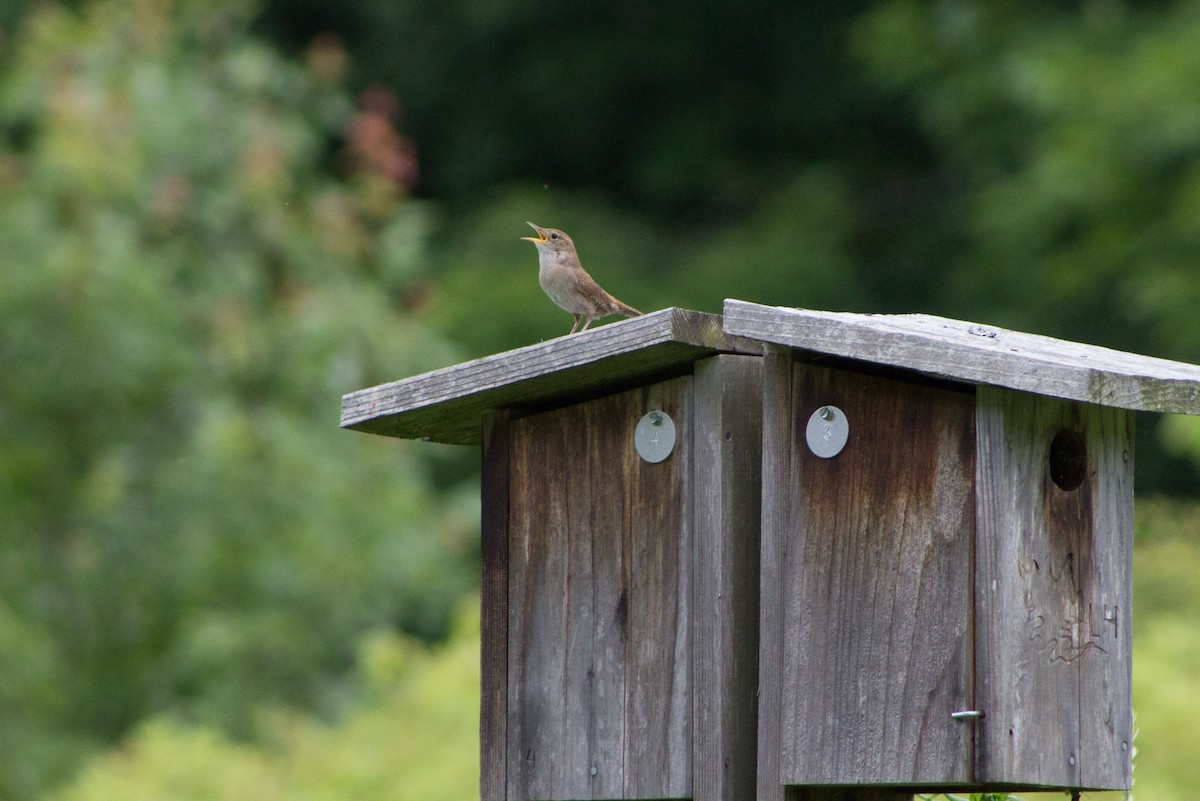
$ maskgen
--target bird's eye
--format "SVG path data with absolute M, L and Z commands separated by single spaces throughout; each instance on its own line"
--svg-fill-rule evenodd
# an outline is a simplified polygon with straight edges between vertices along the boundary
M 554 232 L 550 234 L 550 239 L 555 240 L 560 239 L 560 235 L 556 232 Z

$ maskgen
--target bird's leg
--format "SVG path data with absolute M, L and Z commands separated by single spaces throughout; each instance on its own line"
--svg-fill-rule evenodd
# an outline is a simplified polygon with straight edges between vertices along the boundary
M 587 329 L 593 321 L 593 319 L 589 318 L 584 322 L 584 324 L 580 330 L 581 333 Z
M 581 314 L 575 314 L 574 317 L 575 320 L 573 325 L 568 334 L 574 334 L 579 326 L 583 318 Z

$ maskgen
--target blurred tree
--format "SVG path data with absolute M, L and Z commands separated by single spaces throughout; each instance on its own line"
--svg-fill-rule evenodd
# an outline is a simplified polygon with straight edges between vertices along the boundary
M 78 12 L 43 3 L 7 41 L 0 79 L 0 534 L 0 798 L 30 798 L 87 748 L 120 735 L 144 715 L 164 710 L 245 731 L 257 703 L 282 701 L 331 711 L 344 702 L 343 672 L 361 630 L 392 625 L 430 636 L 443 632 L 450 607 L 474 581 L 474 493 L 435 493 L 423 450 L 339 431 L 335 418 L 340 393 L 451 361 L 450 350 L 412 317 L 429 212 L 407 196 L 413 156 L 379 94 L 357 108 L 340 85 L 344 54 L 331 39 L 315 44 L 303 64 L 288 62 L 246 33 L 250 8 L 237 0 L 101 0 Z
M 1195 574 L 1200 561 L 1200 503 L 1140 499 L 1135 532 L 1134 662 L 1133 685 L 1136 719 L 1134 797 L 1183 800 L 1193 797 L 1200 778 L 1200 765 L 1194 756 L 1200 752 L 1200 697 L 1193 691 L 1200 679 L 1200 597 L 1195 590 Z
M 1200 81 L 1200 4 L 1195 1 L 1137 6 L 1108 0 L 1036 6 L 1015 2 L 891 0 L 862 15 L 853 31 L 852 46 L 876 81 L 893 89 L 913 115 L 912 124 L 938 156 L 936 168 L 949 177 L 946 196 L 926 222 L 960 244 L 941 257 L 941 283 L 930 287 L 933 305 L 967 316 L 1150 354 L 1200 362 L 1200 330 L 1194 322 L 1200 303 Z M 1140 487 L 1194 495 L 1200 494 L 1200 450 L 1189 463 L 1144 435 Z M 1147 430 L 1157 432 L 1161 419 L 1146 417 Z
M 478 795 L 478 655 L 479 619 L 473 603 L 444 644 L 433 649 L 392 633 L 376 632 L 363 640 L 354 677 L 358 701 L 329 725 L 285 710 L 262 714 L 258 724 L 260 745 L 237 742 L 218 731 L 160 717 L 141 724 L 119 750 L 95 759 L 73 783 L 51 796 L 54 801 L 109 801 L 113 799 L 169 798 L 173 801 L 255 801 L 265 798 L 284 798 L 299 801 L 354 798 L 358 801 L 458 801 Z
M 894 0 L 863 16 L 856 30 L 855 47 L 878 80 L 903 92 L 917 116 L 917 124 L 942 155 L 943 168 L 958 176 L 955 208 L 947 204 L 942 224 L 960 228 L 964 245 L 952 255 L 956 268 L 948 297 L 977 307 L 987 305 L 1031 326 L 1061 332 L 1091 329 L 1104 342 L 1150 344 L 1158 354 L 1195 358 L 1200 352 L 1200 335 L 1189 321 L 1200 300 L 1200 274 L 1190 267 L 1200 255 L 1200 169 L 1200 95 L 1200 3 L 1181 3 L 1147 12 L 1122 3 L 1101 1 L 1031 9 L 1027 4 L 948 0 L 934 4 Z
M 697 219 L 744 207 L 779 180 L 778 167 L 793 165 L 799 152 L 815 157 L 847 154 L 846 121 L 873 112 L 854 73 L 842 69 L 842 32 L 866 3 L 791 4 L 757 0 L 721 0 L 699 4 L 678 0 L 649 3 L 592 1 L 566 6 L 546 0 L 498 3 L 487 0 L 365 0 L 350 7 L 335 0 L 266 0 L 259 28 L 298 51 L 315 35 L 332 30 L 353 44 L 360 82 L 387 81 L 403 101 L 405 127 L 421 146 L 425 193 L 444 198 L 470 196 L 516 178 L 560 187 L 595 189 L 676 220 L 681 213 Z

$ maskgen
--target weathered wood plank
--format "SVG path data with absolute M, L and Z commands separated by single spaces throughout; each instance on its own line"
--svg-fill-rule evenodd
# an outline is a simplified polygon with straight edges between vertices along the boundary
M 1080 783 L 1086 787 L 1109 787 L 1125 790 L 1132 788 L 1132 707 L 1131 703 L 1132 627 L 1134 468 L 1134 414 L 1111 409 L 1095 416 L 1095 425 L 1089 428 L 1089 451 L 1095 455 L 1095 541 L 1089 559 L 1082 564 L 1084 586 L 1090 588 L 1087 611 L 1089 631 L 1105 631 L 1105 659 L 1089 659 L 1081 665 L 1081 753 L 1092 757 L 1080 760 Z
M 762 358 L 722 354 L 697 363 L 695 378 L 695 422 L 692 428 L 695 452 L 695 521 L 693 631 L 694 732 L 693 781 L 695 801 L 740 801 L 754 797 L 756 780 L 759 565 L 759 524 L 761 505 L 762 400 L 761 387 Z
M 628 524 L 628 486 L 625 482 L 625 468 L 629 459 L 619 441 L 623 421 L 631 428 L 636 419 L 630 398 L 607 398 L 579 406 L 561 416 L 565 424 L 561 437 L 553 439 L 550 446 L 560 448 L 566 457 L 566 471 L 557 475 L 557 482 L 565 485 L 564 505 L 567 564 L 563 579 L 566 595 L 564 642 L 567 671 L 562 689 L 566 700 L 561 743 L 567 747 L 556 757 L 553 744 L 542 750 L 545 757 L 558 764 L 558 780 L 549 795 L 526 795 L 521 798 L 623 798 L 627 766 L 626 698 L 633 680 L 628 658 L 630 635 L 628 604 L 630 590 Z M 539 520 L 536 505 L 530 511 L 534 521 Z
M 1064 788 L 1127 789 L 1132 725 L 1129 708 L 1129 630 L 1131 599 L 1129 565 L 1132 555 L 1132 428 L 1128 414 L 1116 410 L 981 387 L 978 396 L 977 526 L 977 661 L 979 704 L 987 716 L 978 722 L 977 774 L 981 783 L 1021 783 Z M 1054 438 L 1063 430 L 1076 432 L 1079 440 L 1057 459 L 1068 464 L 1077 458 L 1079 486 L 1070 490 L 1055 484 Z
M 508 612 L 509 438 L 507 413 L 497 412 L 484 417 L 482 425 L 481 550 L 481 611 L 480 794 L 482 801 L 501 801 L 507 798 L 507 770 Z
M 803 499 L 803 488 L 792 488 L 790 440 L 793 436 L 792 355 L 790 348 L 767 345 L 763 357 L 763 440 L 761 468 L 762 493 L 760 537 L 760 637 L 757 801 L 784 801 L 786 792 L 780 774 L 783 650 L 783 569 L 786 540 L 791 530 L 791 501 Z
M 681 437 L 671 458 L 655 466 L 641 461 L 633 446 L 633 430 L 639 418 L 652 407 L 666 410 L 681 431 L 691 430 L 691 376 L 512 421 L 511 428 L 508 792 L 510 799 L 594 799 L 687 797 L 690 793 L 690 637 L 688 626 L 690 500 L 686 494 L 691 466 L 691 443 Z
M 759 344 L 724 334 L 719 316 L 674 307 L 572 335 L 444 368 L 407 379 L 349 393 L 341 399 L 341 425 L 345 428 L 401 438 L 419 438 L 455 444 L 477 444 L 479 436 L 479 420 L 485 411 L 503 408 L 537 411 L 644 384 L 652 380 L 690 372 L 690 365 L 698 358 L 718 352 L 759 352 Z
M 1020 390 L 1043 395 L 1133 410 L 1200 414 L 1200 366 L 928 315 L 871 315 L 779 308 L 727 299 L 724 309 L 724 325 L 727 333 L 821 353 L 909 369 L 944 378 Z
M 791 448 L 792 523 L 785 532 L 783 693 L 781 776 L 784 783 L 798 785 L 961 784 L 971 779 L 971 723 L 951 719 L 951 713 L 972 706 L 970 612 L 975 398 L 970 393 L 807 365 L 796 365 L 793 380 L 794 422 L 787 443 Z M 846 449 L 831 459 L 820 459 L 809 450 L 804 434 L 809 416 L 826 403 L 842 408 L 851 426 Z
M 551 798 L 550 792 L 563 781 L 559 771 L 568 751 L 566 725 L 566 661 L 568 613 L 566 577 L 568 561 L 567 512 L 563 491 L 555 492 L 570 466 L 562 449 L 553 446 L 566 438 L 569 421 L 559 415 L 510 423 L 509 624 L 507 797 L 516 799 Z M 530 519 L 530 510 L 537 507 L 544 517 L 540 520 Z M 543 429 L 534 437 L 529 427 L 536 421 Z
M 694 610 L 691 560 L 694 532 L 692 506 L 694 453 L 691 442 L 682 442 L 695 427 L 694 379 L 690 377 L 651 386 L 623 417 L 626 448 L 632 440 L 633 424 L 648 410 L 663 409 L 673 418 L 677 432 L 676 449 L 666 462 L 653 465 L 640 459 L 632 449 L 624 451 L 622 478 L 628 493 L 625 541 L 627 588 L 627 675 L 625 711 L 624 798 L 690 797 L 692 793 L 692 718 L 693 678 L 691 618 Z

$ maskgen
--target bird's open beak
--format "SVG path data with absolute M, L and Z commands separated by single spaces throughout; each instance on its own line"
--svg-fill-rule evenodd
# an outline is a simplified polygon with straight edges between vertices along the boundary
M 538 236 L 536 237 L 521 237 L 522 240 L 529 241 L 535 243 L 546 242 L 547 238 L 545 234 L 545 229 L 531 222 L 526 223 L 537 232 Z

